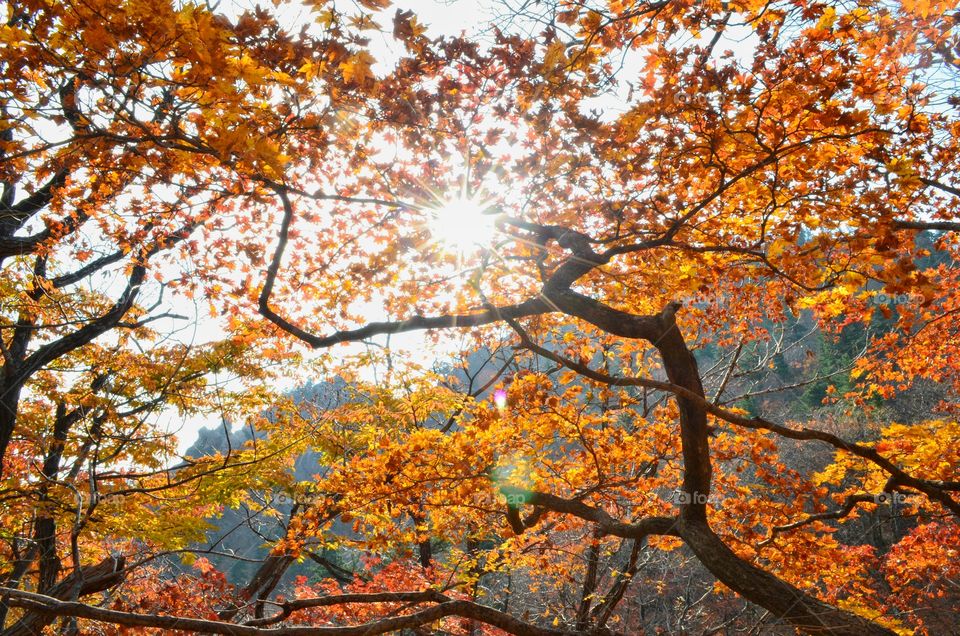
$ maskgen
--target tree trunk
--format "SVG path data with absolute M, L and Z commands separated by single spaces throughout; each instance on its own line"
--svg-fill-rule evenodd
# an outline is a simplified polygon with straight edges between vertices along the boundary
M 0 435 L 0 478 L 4 477 L 4 468 L 3 461 L 6 456 L 6 452 L 13 435 L 16 426 L 18 406 L 23 383 L 17 382 L 10 383 L 8 379 L 0 389 Z
M 686 498 L 680 513 L 680 535 L 698 558 L 716 578 L 746 599 L 764 608 L 774 615 L 811 634 L 863 635 L 894 636 L 894 632 L 859 616 L 823 602 L 740 558 L 710 528 L 706 519 L 706 507 L 711 488 L 711 466 L 707 413 L 700 403 L 678 396 L 684 472 L 682 490 Z M 551 296 L 561 310 L 585 320 L 614 335 L 647 340 L 659 351 L 670 383 L 681 386 L 700 397 L 705 397 L 696 360 L 674 320 L 681 304 L 672 302 L 657 317 L 636 316 L 615 309 L 571 291 Z
M 72 600 L 109 589 L 123 581 L 125 561 L 123 557 L 109 557 L 98 564 L 85 566 L 66 577 L 49 590 L 45 595 L 61 600 Z M 52 614 L 28 611 L 18 622 L 2 632 L 1 636 L 40 636 L 45 628 L 56 620 L 57 616 Z
M 833 636 L 895 636 L 895 632 L 856 615 L 823 602 L 769 573 L 741 559 L 703 522 L 685 520 L 681 521 L 681 537 L 707 569 L 720 581 L 740 595 L 809 634 L 829 634 Z

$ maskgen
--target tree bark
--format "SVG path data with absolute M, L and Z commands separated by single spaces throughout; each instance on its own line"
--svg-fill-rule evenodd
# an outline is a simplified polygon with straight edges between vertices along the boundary
M 84 566 L 79 571 L 75 571 L 52 587 L 45 596 L 60 601 L 68 601 L 109 589 L 117 585 L 123 580 L 125 560 L 122 556 L 108 558 L 95 565 Z M 34 607 L 28 607 L 28 611 L 22 618 L 9 628 L 4 630 L 0 636 L 40 636 L 46 626 L 50 625 L 57 618 L 59 614 L 46 612 Z
M 685 497 L 680 516 L 680 536 L 704 565 L 716 578 L 746 599 L 810 634 L 869 635 L 893 636 L 894 632 L 855 614 L 827 604 L 740 558 L 710 528 L 706 518 L 706 507 L 711 489 L 711 463 L 706 410 L 701 402 L 678 396 L 684 474 L 682 489 Z M 612 308 L 568 290 L 550 297 L 561 309 L 615 335 L 645 339 L 659 351 L 669 381 L 705 400 L 705 395 L 695 357 L 687 346 L 675 320 L 680 304 L 671 302 L 657 317 L 638 317 Z

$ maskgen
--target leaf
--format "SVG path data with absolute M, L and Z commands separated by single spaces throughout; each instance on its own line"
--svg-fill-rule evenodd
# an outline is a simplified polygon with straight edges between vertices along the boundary
M 371 66 L 376 60 L 364 50 L 353 55 L 345 62 L 340 67 L 345 81 L 362 86 L 366 86 L 372 84 L 375 78 L 371 70 Z

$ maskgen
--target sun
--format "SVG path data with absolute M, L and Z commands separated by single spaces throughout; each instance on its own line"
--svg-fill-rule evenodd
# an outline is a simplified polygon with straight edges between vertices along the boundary
M 490 246 L 496 234 L 495 216 L 493 212 L 491 202 L 477 197 L 458 195 L 443 201 L 429 212 L 428 229 L 433 237 L 444 250 L 458 254 L 464 254 Z

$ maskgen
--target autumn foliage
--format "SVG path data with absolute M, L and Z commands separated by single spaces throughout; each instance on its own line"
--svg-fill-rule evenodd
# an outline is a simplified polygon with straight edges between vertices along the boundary
M 11 0 L 0 16 L 0 634 L 130 634 L 215 633 L 408 634 L 521 635 L 678 633 L 945 634 L 960 631 L 960 424 L 960 273 L 960 10 L 952 2 L 678 1 L 565 0 L 484 3 L 488 22 L 443 35 L 430 22 L 451 8 L 376 0 L 238 6 L 170 0 Z M 218 446 L 182 453 L 198 421 L 220 427 Z M 243 532 L 257 538 L 243 554 L 229 546 Z

